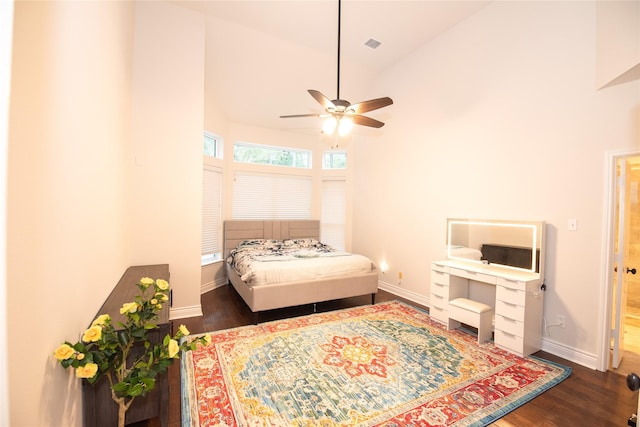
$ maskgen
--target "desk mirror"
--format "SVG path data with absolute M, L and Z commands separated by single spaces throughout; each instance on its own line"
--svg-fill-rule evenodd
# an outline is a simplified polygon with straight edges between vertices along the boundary
M 538 273 L 542 278 L 544 265 L 544 222 L 459 219 L 447 219 L 447 255 L 448 259 L 492 265 L 533 273 Z

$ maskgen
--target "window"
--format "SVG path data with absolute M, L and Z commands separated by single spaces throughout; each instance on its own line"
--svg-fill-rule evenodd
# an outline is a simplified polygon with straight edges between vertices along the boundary
M 343 178 L 327 179 L 322 181 L 322 205 L 321 228 L 321 241 L 340 250 L 345 250 L 345 228 L 346 206 L 346 180 Z
M 310 150 L 303 150 L 262 145 L 240 142 L 234 143 L 234 161 L 244 163 L 264 164 L 289 167 L 310 169 L 312 164 L 312 154 Z
M 328 151 L 323 154 L 323 164 L 322 168 L 326 170 L 329 169 L 346 169 L 347 157 L 346 152 L 342 151 L 335 151 L 331 150 L 333 151 Z
M 205 265 L 221 259 L 222 255 L 222 177 L 222 170 L 205 164 L 203 176 L 203 211 L 202 215 L 203 219 L 202 232 L 202 251 L 201 264 Z
M 311 219 L 311 211 L 312 179 L 307 176 L 298 176 L 236 172 L 234 178 L 232 215 L 234 219 Z
M 212 133 L 205 131 L 204 134 L 204 155 L 207 156 L 217 158 L 222 158 L 222 149 L 223 145 L 222 143 L 222 139 L 216 135 Z

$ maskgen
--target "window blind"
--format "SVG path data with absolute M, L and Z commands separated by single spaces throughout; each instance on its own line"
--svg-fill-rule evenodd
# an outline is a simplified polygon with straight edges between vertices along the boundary
M 237 219 L 311 219 L 311 212 L 312 180 L 307 176 L 298 176 L 254 173 L 244 172 L 236 172 L 234 176 L 232 218 Z
M 222 211 L 221 207 L 222 195 L 222 172 L 218 169 L 205 165 L 203 176 L 203 206 L 202 251 L 203 263 L 209 262 L 216 259 L 220 259 L 222 250 Z
M 345 179 L 328 179 L 322 181 L 322 205 L 321 228 L 321 241 L 332 246 L 337 249 L 341 250 L 345 250 L 345 228 L 346 206 L 346 183 Z

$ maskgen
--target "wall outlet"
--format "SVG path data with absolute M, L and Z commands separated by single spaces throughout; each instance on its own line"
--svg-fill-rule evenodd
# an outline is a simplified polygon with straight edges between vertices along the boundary
M 400 272 L 398 274 L 398 285 L 402 285 L 403 274 L 404 273 Z
M 563 315 L 558 315 L 557 318 L 557 322 L 559 327 L 564 328 L 565 328 L 565 316 Z

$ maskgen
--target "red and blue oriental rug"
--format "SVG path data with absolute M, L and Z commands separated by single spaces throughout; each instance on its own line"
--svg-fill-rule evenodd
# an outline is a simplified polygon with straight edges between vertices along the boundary
M 449 331 L 430 319 L 425 311 L 395 301 L 214 332 L 211 346 L 201 348 L 182 356 L 182 426 L 483 426 L 492 422 L 564 380 L 570 373 L 570 368 L 532 357 L 519 357 L 497 348 L 491 343 L 478 345 L 475 336 L 459 331 Z

